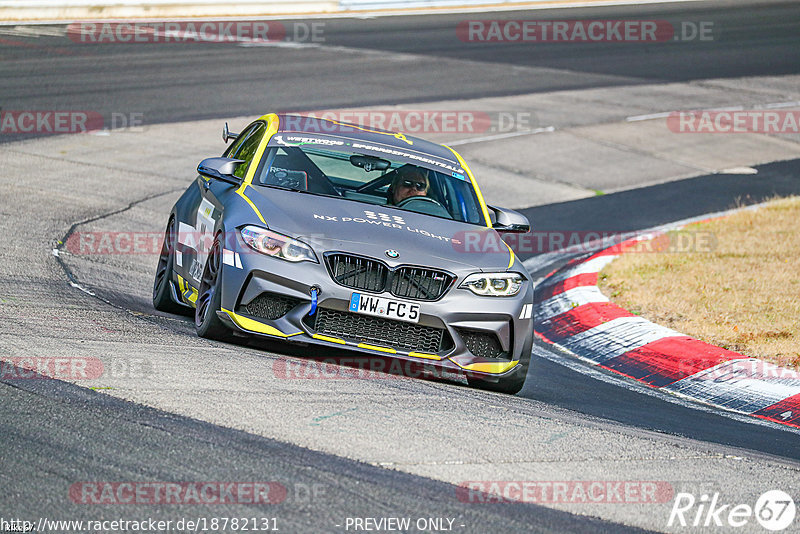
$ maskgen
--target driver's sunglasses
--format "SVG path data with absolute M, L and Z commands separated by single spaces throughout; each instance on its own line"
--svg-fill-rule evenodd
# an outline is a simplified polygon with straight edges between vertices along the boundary
M 409 179 L 405 179 L 399 184 L 403 187 L 408 188 L 415 188 L 417 191 L 422 192 L 426 190 L 427 186 L 426 182 L 415 182 Z

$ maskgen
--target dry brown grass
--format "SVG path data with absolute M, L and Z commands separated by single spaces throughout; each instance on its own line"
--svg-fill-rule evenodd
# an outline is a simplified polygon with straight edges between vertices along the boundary
M 689 237 L 717 240 L 711 252 L 670 252 L 625 254 L 605 268 L 600 275 L 600 288 L 613 302 L 650 320 L 712 344 L 791 368 L 800 368 L 800 196 L 774 201 L 761 209 L 744 211 L 725 218 L 695 225 L 670 235 L 671 242 Z

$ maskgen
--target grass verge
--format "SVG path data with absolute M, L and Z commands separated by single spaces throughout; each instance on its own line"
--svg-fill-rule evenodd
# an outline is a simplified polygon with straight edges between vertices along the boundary
M 712 344 L 790 368 L 800 369 L 800 196 L 772 201 L 759 210 L 748 210 L 716 220 L 692 225 L 683 230 L 670 233 L 642 246 L 643 251 L 658 250 L 662 252 L 630 252 L 614 261 L 600 273 L 599 287 L 611 301 L 649 320 Z

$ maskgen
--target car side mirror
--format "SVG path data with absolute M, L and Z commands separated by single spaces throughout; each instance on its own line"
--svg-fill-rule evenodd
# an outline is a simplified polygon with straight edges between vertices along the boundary
M 236 159 L 220 157 L 214 157 L 202 160 L 198 166 L 196 171 L 201 175 L 213 179 L 225 182 L 234 185 L 240 185 L 242 180 L 233 174 L 240 163 L 245 161 Z
M 510 209 L 488 206 L 495 216 L 492 227 L 499 232 L 512 233 L 526 233 L 530 231 L 530 224 L 528 218 L 521 213 Z

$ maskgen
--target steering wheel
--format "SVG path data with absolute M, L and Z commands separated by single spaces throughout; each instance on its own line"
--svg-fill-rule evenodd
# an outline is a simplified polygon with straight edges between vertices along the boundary
M 424 196 L 413 196 L 400 201 L 396 207 L 422 214 L 452 219 L 453 217 L 445 207 L 440 202 L 433 198 Z
M 411 196 L 399 202 L 396 206 L 399 207 L 403 207 L 405 206 L 413 201 L 420 201 L 432 203 L 440 208 L 445 209 L 443 205 L 438 201 L 430 197 L 424 196 Z

